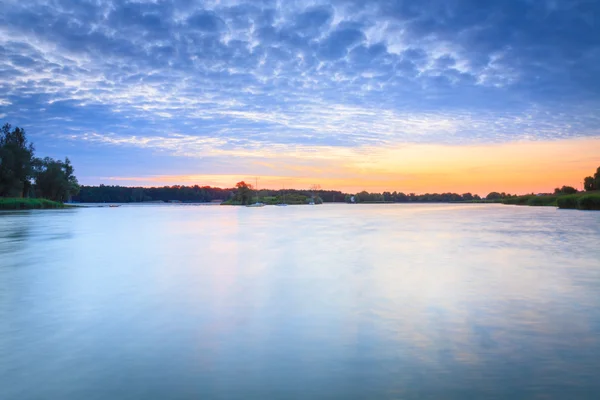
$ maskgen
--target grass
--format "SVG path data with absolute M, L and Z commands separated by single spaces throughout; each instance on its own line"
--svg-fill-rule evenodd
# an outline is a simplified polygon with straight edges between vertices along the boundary
M 561 209 L 597 210 L 600 210 L 600 192 L 582 192 L 577 194 L 567 195 L 550 195 L 544 196 L 528 195 L 504 199 L 502 202 L 505 204 L 516 205 L 541 206 L 550 206 L 557 207 Z
M 55 202 L 50 200 L 44 199 L 22 198 L 0 198 L 0 210 L 14 210 L 37 209 L 60 209 L 74 207 L 69 205 L 66 205 L 60 202 Z
M 585 194 L 580 196 L 577 202 L 578 209 L 583 210 L 600 210 L 600 194 Z

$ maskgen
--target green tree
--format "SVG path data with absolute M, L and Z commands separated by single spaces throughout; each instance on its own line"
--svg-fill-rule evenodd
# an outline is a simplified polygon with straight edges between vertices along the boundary
M 487 200 L 495 200 L 503 198 L 503 196 L 501 193 L 495 192 L 490 192 L 486 197 Z
M 587 191 L 592 191 L 596 189 L 595 186 L 595 181 L 593 177 L 591 176 L 589 176 L 584 179 L 584 190 Z
M 35 187 L 37 196 L 49 199 L 55 201 L 59 201 L 64 202 L 70 200 L 71 196 L 78 194 L 80 189 L 77 179 L 74 175 L 74 169 L 67 157 L 64 162 L 47 157 L 42 160 L 38 160 L 36 163 Z
M 600 190 L 600 167 L 598 167 L 594 175 L 595 176 L 589 176 L 584 179 L 584 189 L 585 191 L 589 191 Z
M 28 140 L 24 129 L 17 127 L 11 130 L 11 124 L 5 124 L 0 130 L 0 196 L 20 197 L 27 196 L 30 189 L 34 171 L 34 146 Z
M 564 186 L 561 188 L 557 188 L 554 190 L 554 194 L 573 194 L 577 193 L 577 189 L 574 188 L 569 186 Z
M 470 193 L 463 193 L 465 194 L 461 194 L 463 195 L 461 196 L 464 201 L 469 201 L 474 200 L 474 198 L 472 194 Z
M 242 203 L 243 204 L 250 204 L 252 201 L 252 186 L 249 184 L 247 184 L 243 181 L 236 183 L 236 193 L 234 196 L 234 200 Z

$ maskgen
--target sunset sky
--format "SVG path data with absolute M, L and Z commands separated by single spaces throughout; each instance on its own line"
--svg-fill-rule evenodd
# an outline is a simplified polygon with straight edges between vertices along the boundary
M 313 184 L 346 191 L 469 192 L 484 195 L 493 190 L 516 193 L 545 192 L 566 184 L 582 189 L 582 180 L 600 165 L 600 2 L 588 0 L 437 0 L 233 1 L 157 0 L 153 1 L 69 0 L 4 1 L 0 13 L 0 121 L 24 127 L 35 144 L 38 155 L 72 159 L 81 184 L 233 186 L 237 181 L 260 177 L 259 187 L 306 188 Z

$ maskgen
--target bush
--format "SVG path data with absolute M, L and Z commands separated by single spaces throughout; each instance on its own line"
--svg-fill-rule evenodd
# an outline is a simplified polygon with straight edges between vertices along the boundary
M 577 209 L 578 207 L 578 199 L 582 196 L 574 195 L 568 195 L 566 196 L 562 196 L 558 197 L 557 202 L 558 207 L 562 209 Z
M 530 196 L 526 204 L 530 206 L 555 206 L 556 204 L 556 197 L 554 196 Z
M 600 210 L 600 195 L 596 194 L 589 194 L 580 196 L 577 202 L 577 208 L 581 210 Z
M 537 196 L 531 195 L 526 195 L 524 196 L 520 196 L 516 197 L 506 198 L 501 201 L 505 204 L 518 205 L 529 205 L 529 201 L 532 199 L 537 198 Z

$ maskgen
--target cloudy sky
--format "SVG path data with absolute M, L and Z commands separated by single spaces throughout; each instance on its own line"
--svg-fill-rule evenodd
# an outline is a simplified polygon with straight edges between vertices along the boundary
M 259 176 L 263 186 L 307 187 L 314 182 L 327 189 L 425 191 L 546 191 L 566 183 L 582 188 L 582 179 L 600 165 L 600 1 L 594 0 L 336 0 L 332 1 L 206 0 L 3 0 L 0 15 L 0 121 L 25 127 L 41 155 L 72 158 L 81 183 L 138 185 L 189 184 L 231 186 L 239 180 Z

